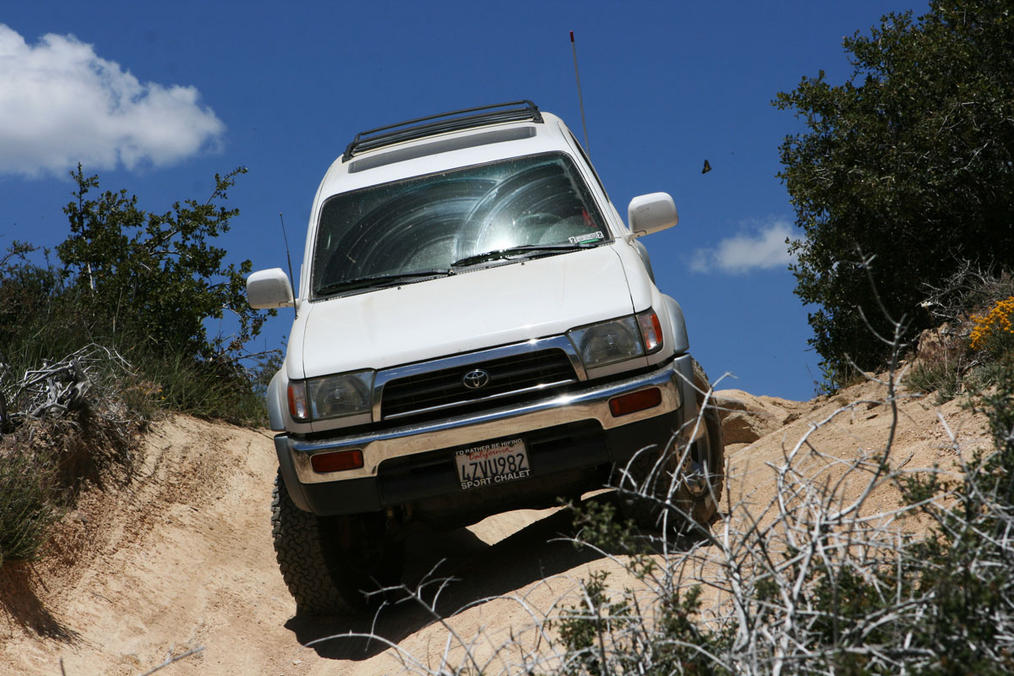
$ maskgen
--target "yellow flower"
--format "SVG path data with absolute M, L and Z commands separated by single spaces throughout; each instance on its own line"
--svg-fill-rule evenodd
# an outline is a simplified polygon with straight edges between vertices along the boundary
M 1012 317 L 1014 317 L 1014 295 L 996 303 L 992 309 L 985 315 L 975 315 L 971 317 L 973 324 L 970 336 L 972 350 L 978 350 L 986 348 L 994 337 L 1003 340 L 1014 337 L 1014 325 L 1012 325 Z

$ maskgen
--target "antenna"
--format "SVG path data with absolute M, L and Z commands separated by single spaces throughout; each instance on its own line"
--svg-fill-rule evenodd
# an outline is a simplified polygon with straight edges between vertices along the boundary
M 588 139 L 588 135 L 583 104 L 583 99 L 578 68 L 578 63 L 575 40 L 573 31 L 570 31 L 570 39 L 574 61 L 578 95 L 579 99 L 579 104 L 585 143 L 585 150 L 590 156 L 590 145 Z
M 287 259 L 288 271 L 290 280 L 290 284 L 294 282 L 291 262 L 291 258 L 284 221 L 283 215 L 280 211 L 279 216 L 283 235 L 283 239 L 285 246 Z M 294 317 L 298 315 L 295 304 L 293 305 Z

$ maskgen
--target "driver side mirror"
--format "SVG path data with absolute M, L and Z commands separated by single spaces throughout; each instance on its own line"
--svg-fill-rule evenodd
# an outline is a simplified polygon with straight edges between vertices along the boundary
M 678 222 L 678 214 L 673 198 L 666 192 L 657 192 L 634 197 L 630 202 L 628 208 L 628 226 L 636 238 L 666 229 L 675 226 Z

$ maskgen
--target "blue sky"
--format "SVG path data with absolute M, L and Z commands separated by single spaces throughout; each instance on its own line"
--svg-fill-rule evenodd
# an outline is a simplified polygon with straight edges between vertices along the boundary
M 673 194 L 681 215 L 678 227 L 646 238 L 660 288 L 680 300 L 688 321 L 692 350 L 713 377 L 733 373 L 720 386 L 797 399 L 810 398 L 819 375 L 817 356 L 808 348 L 807 308 L 795 297 L 782 241 L 795 233 L 789 196 L 778 179 L 778 145 L 786 134 L 800 130 L 798 119 L 769 105 L 775 94 L 823 68 L 834 83 L 851 73 L 840 39 L 875 24 L 886 11 L 927 11 L 926 3 L 874 1 L 694 2 L 644 3 L 306 2 L 9 2 L 0 15 L 0 249 L 17 239 L 52 248 L 69 234 L 62 210 L 73 187 L 66 174 L 79 160 L 108 187 L 138 194 L 142 208 L 163 212 L 177 199 L 207 197 L 215 174 L 247 166 L 229 201 L 242 212 L 223 241 L 233 261 L 250 258 L 256 269 L 286 265 L 278 214 L 283 213 L 297 266 L 313 195 L 325 170 L 357 131 L 401 120 L 469 106 L 526 98 L 561 116 L 582 137 L 569 33 L 575 31 L 592 159 L 621 215 L 636 194 L 663 190 Z M 279 346 L 292 316 L 281 312 L 253 348 Z M 713 171 L 700 173 L 705 158 Z

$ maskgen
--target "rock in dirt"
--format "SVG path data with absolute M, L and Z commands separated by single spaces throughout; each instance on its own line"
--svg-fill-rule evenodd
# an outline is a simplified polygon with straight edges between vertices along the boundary
M 775 397 L 757 396 L 738 389 L 727 389 L 714 392 L 714 400 L 720 411 L 725 442 L 728 444 L 751 443 L 780 428 L 796 416 L 800 403 Z

